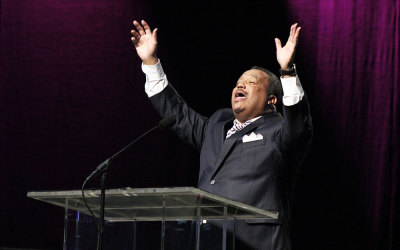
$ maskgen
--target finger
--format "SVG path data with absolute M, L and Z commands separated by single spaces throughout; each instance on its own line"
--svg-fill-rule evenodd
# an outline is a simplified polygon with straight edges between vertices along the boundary
M 137 41 L 140 40 L 140 36 L 135 30 L 131 30 L 131 33 L 132 35 Z
M 133 43 L 136 47 L 137 43 L 137 40 L 133 37 L 131 37 L 132 44 Z
M 292 25 L 290 31 L 290 33 L 288 41 L 294 42 L 295 35 L 296 31 L 296 28 L 298 24 L 296 23 Z
M 146 34 L 151 34 L 151 30 L 149 26 L 146 21 L 142 20 L 141 22 L 144 28 Z
M 135 27 L 138 31 L 140 35 L 145 35 L 145 32 L 142 27 L 139 23 L 138 21 L 137 23 L 136 19 L 133 23 Z
M 294 42 L 297 44 L 298 42 L 298 38 L 300 33 L 301 27 L 298 27 L 295 32 L 294 38 Z
M 157 41 L 157 36 L 158 28 L 155 28 L 153 31 L 152 36 L 155 41 Z
M 135 21 L 134 19 L 133 24 L 135 27 L 140 26 L 140 24 L 136 19 Z
M 276 38 L 275 37 L 275 42 L 276 48 L 277 50 L 282 48 L 282 45 L 280 39 Z
M 131 37 L 131 39 L 132 43 L 136 46 L 134 47 L 137 47 L 139 46 L 139 40 L 134 37 Z
M 294 33 L 293 30 L 294 24 L 290 27 L 290 32 L 288 41 L 289 40 L 290 40 Z

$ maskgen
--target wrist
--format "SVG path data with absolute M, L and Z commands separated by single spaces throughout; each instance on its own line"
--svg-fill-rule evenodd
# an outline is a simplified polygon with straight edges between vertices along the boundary
M 280 69 L 284 70 L 288 70 L 292 69 L 294 64 L 290 62 L 286 64 L 280 64 Z
M 289 77 L 293 77 L 297 75 L 296 66 L 297 65 L 293 64 L 289 67 L 289 66 L 283 68 L 281 67 L 282 68 L 278 71 L 280 71 L 281 77 L 285 78 Z
M 158 59 L 157 57 L 150 57 L 143 60 L 143 62 L 144 65 L 153 65 L 157 64 L 159 60 Z

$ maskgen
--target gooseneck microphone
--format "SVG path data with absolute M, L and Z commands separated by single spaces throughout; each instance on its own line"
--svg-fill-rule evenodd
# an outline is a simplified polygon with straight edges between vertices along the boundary
M 110 157 L 100 164 L 98 166 L 86 179 L 85 182 L 86 182 L 92 179 L 107 169 L 112 160 L 118 156 L 120 154 L 125 151 L 138 141 L 149 133 L 158 128 L 165 129 L 167 129 L 171 127 L 176 121 L 175 117 L 173 116 L 168 116 L 160 121 L 158 125 L 149 130 L 143 134 L 126 146 L 112 156 Z
M 103 241 L 104 219 L 105 197 L 105 186 L 106 180 L 107 170 L 111 163 L 114 158 L 128 149 L 134 144 L 149 133 L 158 128 L 165 129 L 170 128 L 176 121 L 175 116 L 168 116 L 160 121 L 158 125 L 149 130 L 143 134 L 126 146 L 103 162 L 87 177 L 82 186 L 82 196 L 83 200 L 91 215 L 95 218 L 94 214 L 90 208 L 85 197 L 84 190 L 86 183 L 95 177 L 100 174 L 102 175 L 101 182 L 101 190 L 99 218 L 98 233 L 98 237 L 97 250 L 102 250 L 103 246 L 102 241 Z

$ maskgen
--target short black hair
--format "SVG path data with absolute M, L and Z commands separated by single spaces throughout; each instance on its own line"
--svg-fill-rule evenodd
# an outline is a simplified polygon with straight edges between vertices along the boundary
M 275 95 L 277 98 L 277 102 L 275 105 L 276 107 L 280 107 L 282 102 L 283 91 L 281 83 L 278 77 L 273 73 L 267 69 L 264 68 L 259 66 L 254 66 L 250 69 L 255 69 L 260 70 L 266 73 L 269 77 L 269 87 L 267 90 L 267 95 Z

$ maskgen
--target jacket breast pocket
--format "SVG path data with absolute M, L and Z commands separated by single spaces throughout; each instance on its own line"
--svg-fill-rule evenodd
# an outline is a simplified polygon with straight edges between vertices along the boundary
M 244 149 L 260 146 L 265 145 L 266 143 L 265 139 L 260 139 L 262 140 L 258 140 L 249 142 L 243 142 L 242 145 L 242 150 L 246 150 Z

